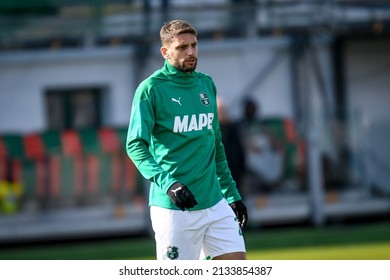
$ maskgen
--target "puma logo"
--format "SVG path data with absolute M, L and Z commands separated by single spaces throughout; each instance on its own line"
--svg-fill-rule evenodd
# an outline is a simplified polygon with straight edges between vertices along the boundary
M 178 188 L 170 191 L 173 192 L 175 196 L 177 196 L 176 193 L 178 191 L 182 189 L 182 187 L 180 187 Z
M 178 98 L 180 99 L 171 98 L 172 101 L 178 103 L 181 107 L 182 105 L 180 101 L 181 97 Z

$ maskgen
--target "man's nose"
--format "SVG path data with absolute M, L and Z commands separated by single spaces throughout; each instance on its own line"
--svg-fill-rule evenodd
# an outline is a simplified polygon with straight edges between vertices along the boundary
M 188 54 L 191 55 L 195 54 L 195 50 L 196 51 L 194 47 L 189 47 L 188 50 Z

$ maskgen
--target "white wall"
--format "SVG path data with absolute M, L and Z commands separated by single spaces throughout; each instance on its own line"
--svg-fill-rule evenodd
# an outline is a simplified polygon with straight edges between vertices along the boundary
M 103 125 L 126 126 L 128 122 L 132 96 L 137 84 L 134 80 L 134 71 L 140 71 L 132 61 L 133 50 L 126 48 L 111 48 L 111 49 L 47 51 L 5 54 L 0 54 L 0 133 L 37 131 L 46 129 L 44 93 L 47 88 L 75 87 L 86 86 L 101 86 L 107 89 L 107 97 L 104 101 Z M 198 70 L 211 75 L 215 82 L 220 96 L 225 98 L 234 118 L 241 117 L 243 95 L 248 92 L 254 96 L 261 107 L 261 114 L 288 117 L 293 117 L 292 91 L 290 71 L 289 44 L 287 38 L 262 38 L 257 40 L 237 41 L 200 41 Z M 159 51 L 159 45 L 155 45 L 149 60 L 145 60 L 145 67 L 140 75 L 144 79 L 164 64 Z M 331 84 L 330 77 L 330 68 L 326 62 L 328 57 L 321 54 L 320 58 L 327 83 Z M 309 85 L 315 82 L 311 74 L 303 81 Z M 269 70 L 265 68 L 274 57 L 278 58 Z M 265 74 L 265 78 L 259 83 L 255 83 L 259 78 L 259 73 Z M 317 88 L 309 86 L 314 93 Z M 326 44 L 322 44 L 322 48 L 326 49 Z M 253 88 L 246 89 L 253 83 Z
M 0 55 L 0 133 L 22 133 L 44 130 L 46 126 L 44 93 L 47 88 L 78 87 L 89 86 L 93 87 L 100 86 L 107 88 L 108 98 L 104 99 L 108 103 L 103 106 L 105 110 L 103 123 L 111 125 L 121 125 L 128 120 L 132 93 L 129 91 L 134 87 L 133 83 L 132 64 L 130 63 L 131 51 L 127 49 L 119 50 L 108 49 L 104 50 L 86 51 L 81 50 L 75 51 L 34 52 Z

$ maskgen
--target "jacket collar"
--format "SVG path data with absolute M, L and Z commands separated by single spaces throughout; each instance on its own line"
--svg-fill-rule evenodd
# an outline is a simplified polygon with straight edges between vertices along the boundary
M 193 71 L 189 73 L 185 73 L 179 70 L 173 66 L 166 60 L 165 61 L 163 69 L 169 79 L 175 79 L 175 82 L 182 82 L 184 83 L 192 81 L 196 74 L 196 71 Z

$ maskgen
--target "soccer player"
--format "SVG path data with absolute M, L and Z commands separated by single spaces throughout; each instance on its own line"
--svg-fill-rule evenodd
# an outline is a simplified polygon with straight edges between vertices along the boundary
M 200 258 L 230 260 L 246 260 L 246 251 L 242 230 L 247 222 L 247 210 L 237 189 L 228 167 L 220 132 L 216 98 L 216 87 L 211 77 L 203 73 L 196 71 L 198 50 L 197 31 L 192 25 L 182 20 L 172 20 L 161 27 L 160 34 L 162 45 L 160 51 L 165 61 L 164 66 L 155 72 L 141 83 L 136 90 L 133 101 L 127 137 L 126 149 L 129 156 L 144 177 L 151 181 L 149 196 L 149 202 L 152 225 L 155 235 L 157 260 L 165 259 L 192 260 Z

